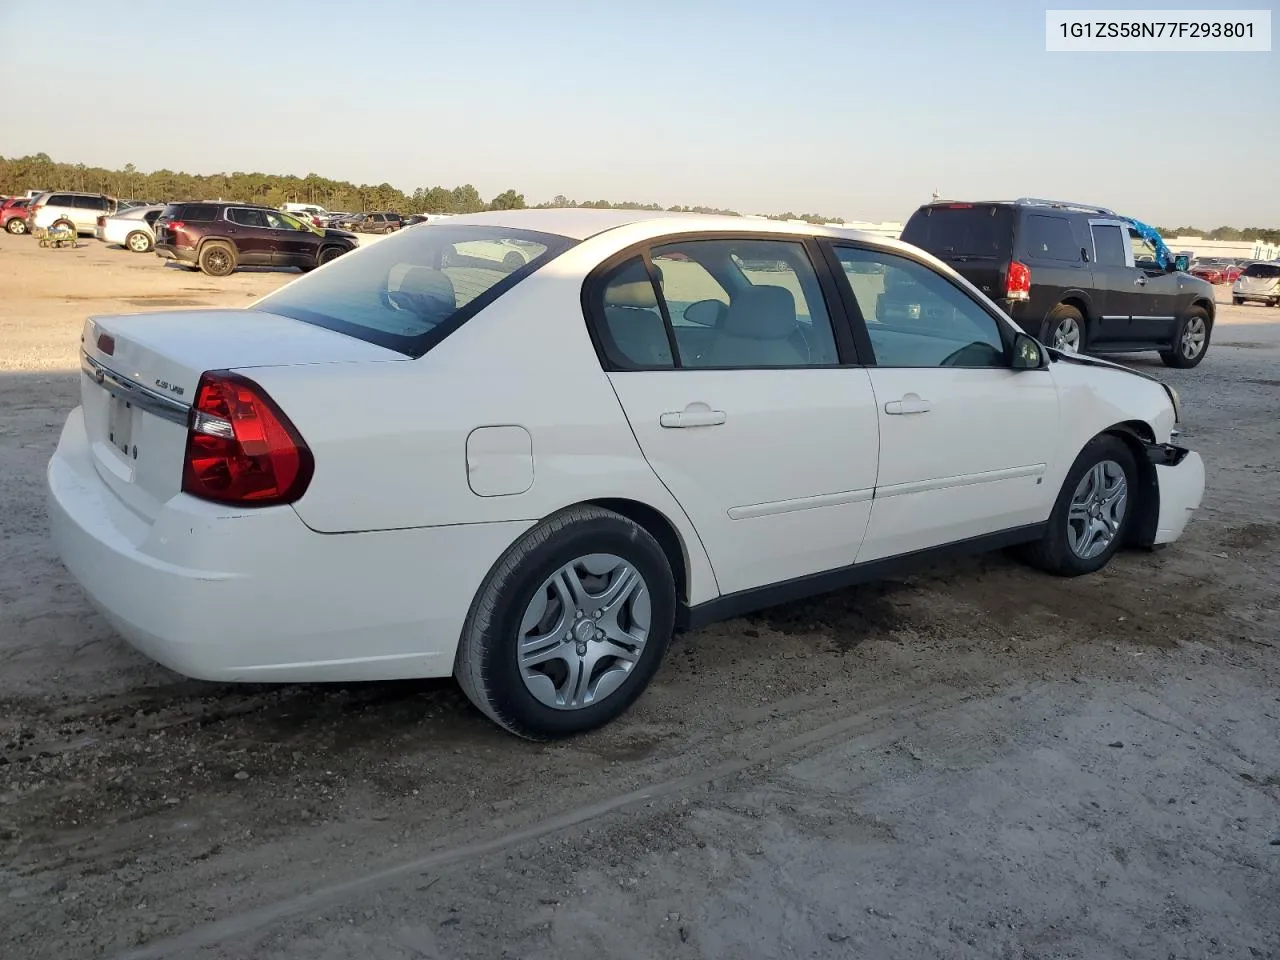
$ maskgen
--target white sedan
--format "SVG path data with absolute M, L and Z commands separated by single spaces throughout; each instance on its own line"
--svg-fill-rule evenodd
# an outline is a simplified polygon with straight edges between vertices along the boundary
M 479 709 L 508 730 L 532 738 L 560 737 L 599 726 L 623 713 L 654 676 L 674 631 L 865 580 L 945 551 L 1022 547 L 1028 560 L 1057 575 L 1082 575 L 1102 568 L 1121 547 L 1175 541 L 1203 496 L 1203 461 L 1175 443 L 1178 395 L 1159 381 L 1105 362 L 1051 351 L 1016 329 L 989 299 L 938 260 L 906 244 L 835 228 L 734 218 L 575 209 L 471 214 L 401 232 L 316 269 L 244 309 L 90 317 L 84 325 L 81 405 L 70 414 L 47 472 L 53 536 L 64 563 L 109 621 L 138 649 L 185 675 L 224 681 L 342 681 L 454 675 Z M 529 257 L 513 270 L 506 259 L 514 245 Z
M 109 244 L 118 244 L 135 253 L 145 253 L 154 249 L 155 240 L 154 223 L 165 208 L 165 204 L 156 205 L 136 206 L 121 210 L 114 215 L 99 217 L 95 230 L 95 237 Z

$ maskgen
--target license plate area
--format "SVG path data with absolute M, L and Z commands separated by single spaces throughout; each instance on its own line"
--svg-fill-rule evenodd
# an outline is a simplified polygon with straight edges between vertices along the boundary
M 108 442 L 128 460 L 137 460 L 137 451 L 133 435 L 134 419 L 136 411 L 131 402 L 123 398 L 111 396 L 108 403 Z

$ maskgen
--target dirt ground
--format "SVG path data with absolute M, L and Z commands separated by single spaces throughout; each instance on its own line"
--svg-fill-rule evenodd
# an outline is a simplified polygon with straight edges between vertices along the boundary
M 87 313 L 243 303 L 294 276 L 258 270 L 218 281 L 89 239 L 75 250 L 40 250 L 32 239 L 0 235 L 0 958 L 129 957 L 400 960 L 404 958 L 1066 958 L 1280 958 L 1280 310 L 1221 306 L 1210 355 L 1196 371 L 1165 371 L 1154 357 L 1132 357 L 1133 366 L 1168 377 L 1185 400 L 1184 440 L 1206 456 L 1209 492 L 1183 541 L 1153 553 L 1125 553 L 1096 577 L 1057 581 L 996 555 L 769 611 L 678 638 L 652 688 L 620 723 L 572 742 L 542 747 L 510 738 L 482 720 L 450 682 L 237 687 L 185 680 L 149 662 L 110 633 L 54 558 L 47 535 L 43 471 L 65 416 L 77 401 L 77 335 Z

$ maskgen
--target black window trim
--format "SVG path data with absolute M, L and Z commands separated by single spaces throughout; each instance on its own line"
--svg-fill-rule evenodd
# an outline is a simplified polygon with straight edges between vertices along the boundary
M 839 369 L 865 367 L 861 357 L 872 355 L 860 349 L 836 279 L 832 274 L 830 264 L 815 235 L 789 232 L 755 231 L 748 229 L 680 232 L 661 235 L 634 243 L 602 260 L 589 272 L 582 285 L 580 299 L 585 324 L 602 368 L 606 372 L 653 372 L 749 370 L 757 371 Z M 831 326 L 838 359 L 836 364 L 810 364 L 794 366 L 683 366 L 680 361 L 678 347 L 665 298 L 662 294 L 651 257 L 651 249 L 675 244 L 709 240 L 752 240 L 800 243 L 815 273 Z M 641 258 L 653 286 L 672 354 L 672 365 L 622 365 L 610 359 L 602 334 L 605 322 L 600 310 L 605 279 L 615 269 L 637 256 Z
M 1017 334 L 1011 322 L 998 307 L 989 306 L 953 278 L 913 253 L 895 248 L 857 240 L 834 237 L 820 237 L 820 244 L 829 257 L 832 268 L 839 271 L 838 282 L 841 295 L 845 301 L 845 310 L 851 322 L 864 356 L 868 358 L 867 367 L 879 366 L 864 317 L 851 285 L 845 276 L 836 251 L 842 247 L 870 253 L 891 256 L 912 262 L 936 275 L 991 318 L 995 323 L 1004 347 L 1005 364 L 1001 366 L 973 367 L 943 367 L 935 365 L 909 366 L 885 366 L 884 369 L 913 369 L 928 370 L 951 369 L 976 370 L 1012 370 L 1013 344 Z

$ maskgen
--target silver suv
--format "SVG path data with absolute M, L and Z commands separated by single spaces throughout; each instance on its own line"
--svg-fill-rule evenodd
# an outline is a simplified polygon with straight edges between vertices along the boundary
M 31 232 L 37 236 L 57 223 L 69 223 L 79 234 L 94 234 L 99 216 L 111 216 L 117 211 L 118 203 L 116 199 L 104 194 L 63 191 L 47 191 L 42 193 L 31 202 L 28 223 Z
M 1233 302 L 1238 306 L 1246 302 L 1260 302 L 1267 305 L 1280 306 L 1280 260 L 1269 262 L 1257 262 L 1249 264 L 1233 284 L 1232 293 Z

